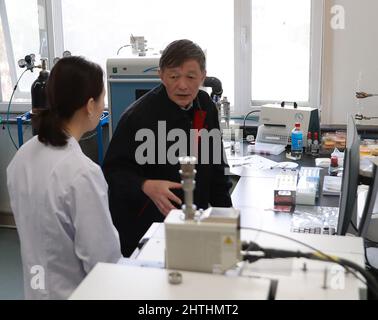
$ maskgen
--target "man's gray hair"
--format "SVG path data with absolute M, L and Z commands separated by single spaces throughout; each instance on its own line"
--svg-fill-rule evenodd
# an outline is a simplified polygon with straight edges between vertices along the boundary
M 202 49 L 195 43 L 191 41 L 186 39 L 174 41 L 167 46 L 164 50 L 160 59 L 159 66 L 160 70 L 164 70 L 166 68 L 174 68 L 180 66 L 185 62 L 192 59 L 198 62 L 200 67 L 201 71 L 206 71 L 206 58 L 204 53 Z

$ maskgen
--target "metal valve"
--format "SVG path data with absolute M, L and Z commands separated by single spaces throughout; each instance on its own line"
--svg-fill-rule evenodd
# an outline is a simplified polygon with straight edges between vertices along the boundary
M 196 157 L 180 157 L 179 162 L 181 166 L 181 170 L 179 172 L 181 176 L 184 193 L 184 203 L 182 209 L 185 215 L 185 220 L 192 220 L 196 212 L 196 207 L 193 203 L 193 193 L 195 186 L 195 182 L 194 178 L 196 173 L 195 166 L 197 159 Z

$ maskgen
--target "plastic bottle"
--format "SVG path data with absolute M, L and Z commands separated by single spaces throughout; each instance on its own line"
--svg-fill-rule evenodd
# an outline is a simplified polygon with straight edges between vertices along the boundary
M 314 137 L 311 149 L 311 153 L 313 157 L 314 155 L 315 157 L 319 155 L 319 151 L 320 147 L 318 137 L 318 132 L 314 132 Z
M 307 143 L 306 150 L 306 154 L 311 154 L 312 148 L 312 133 L 310 132 L 308 132 L 307 137 Z
M 337 156 L 331 156 L 331 162 L 329 168 L 329 175 L 332 176 L 337 176 L 338 172 L 338 160 Z
M 295 123 L 295 127 L 292 131 L 291 134 L 291 156 L 296 159 L 301 159 L 302 154 L 303 150 L 303 132 L 302 132 L 300 127 L 300 123 Z

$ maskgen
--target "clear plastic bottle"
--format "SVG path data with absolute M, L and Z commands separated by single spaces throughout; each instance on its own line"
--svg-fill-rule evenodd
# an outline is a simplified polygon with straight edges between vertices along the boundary
M 300 127 L 300 123 L 295 123 L 295 127 L 292 131 L 291 134 L 291 156 L 296 159 L 301 159 L 302 154 L 303 150 L 303 132 L 302 132 Z

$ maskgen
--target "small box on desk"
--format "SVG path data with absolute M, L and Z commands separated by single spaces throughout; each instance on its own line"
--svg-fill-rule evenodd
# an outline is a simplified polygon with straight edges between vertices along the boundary
M 309 205 L 315 205 L 316 199 L 319 195 L 320 168 L 312 167 L 301 167 L 299 174 L 299 178 L 297 186 L 296 200 L 296 204 Z
M 297 175 L 297 170 L 282 170 L 282 172 L 276 176 L 275 182 L 274 193 L 274 206 L 294 206 L 296 202 L 296 197 Z

